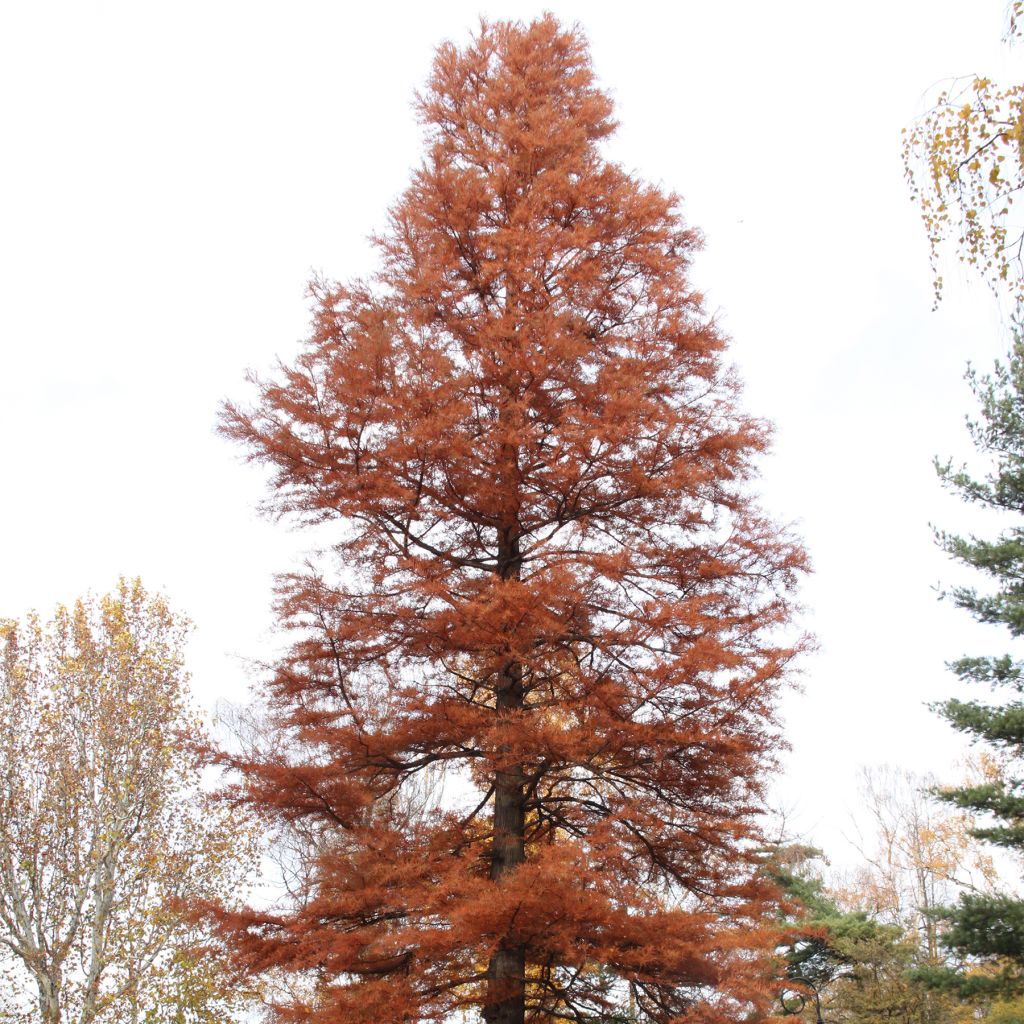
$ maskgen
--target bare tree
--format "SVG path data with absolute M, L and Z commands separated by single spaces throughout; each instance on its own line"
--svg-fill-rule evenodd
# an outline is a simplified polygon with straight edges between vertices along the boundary
M 954 812 L 933 798 L 937 780 L 888 766 L 862 769 L 860 792 L 871 830 L 871 839 L 859 844 L 864 863 L 845 886 L 845 901 L 854 909 L 868 910 L 875 918 L 917 934 L 925 961 L 935 963 L 941 961 L 940 923 L 935 910 L 954 901 L 960 891 L 990 891 L 996 879 L 996 864 L 970 833 L 976 822 L 967 814 Z M 970 773 L 985 771 L 984 763 L 967 764 Z

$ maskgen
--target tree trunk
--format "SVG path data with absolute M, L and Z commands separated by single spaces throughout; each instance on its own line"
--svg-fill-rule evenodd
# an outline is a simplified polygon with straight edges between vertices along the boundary
M 525 790 L 523 765 L 515 764 L 495 772 L 494 824 L 490 878 L 497 883 L 516 869 L 525 860 Z M 525 1015 L 525 947 L 506 936 L 490 959 L 487 972 L 487 996 L 482 1015 L 487 1024 L 523 1024 Z M 522 666 L 513 660 L 504 666 L 496 692 L 496 712 L 499 717 L 523 708 Z M 503 531 L 499 539 L 499 572 L 503 579 L 518 578 L 520 564 L 519 542 L 511 527 Z M 507 746 L 498 748 L 499 758 L 507 752 Z
M 47 975 L 36 974 L 36 978 L 38 990 L 40 1014 L 43 1024 L 60 1024 L 62 1015 L 60 1001 L 60 982 Z

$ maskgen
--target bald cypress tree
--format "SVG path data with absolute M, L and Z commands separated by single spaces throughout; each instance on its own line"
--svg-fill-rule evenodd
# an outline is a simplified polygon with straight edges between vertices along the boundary
M 773 887 L 757 867 L 759 793 L 778 746 L 775 700 L 796 647 L 784 639 L 803 551 L 756 509 L 748 483 L 769 436 L 765 425 L 739 411 L 736 381 L 721 359 L 725 344 L 688 278 L 699 236 L 680 219 L 677 197 L 637 180 L 601 153 L 615 126 L 610 98 L 596 86 L 585 38 L 552 19 L 484 25 L 466 48 L 442 45 L 417 109 L 426 130 L 425 156 L 378 241 L 382 267 L 371 281 L 315 286 L 315 328 L 299 356 L 260 386 L 255 406 L 228 408 L 224 429 L 272 472 L 271 510 L 337 530 L 335 548 L 316 568 L 281 579 L 279 612 L 295 643 L 270 680 L 269 699 L 283 741 L 276 755 L 233 759 L 242 776 L 237 795 L 268 815 L 317 831 L 317 855 L 302 896 L 288 912 L 221 916 L 244 970 L 286 973 L 304 981 L 279 1008 L 281 1021 L 408 1023 L 475 1009 L 490 1024 L 559 1020 L 726 1021 L 765 1007 L 772 997 L 764 967 L 774 948 Z M 451 779 L 450 800 L 410 801 L 429 772 Z

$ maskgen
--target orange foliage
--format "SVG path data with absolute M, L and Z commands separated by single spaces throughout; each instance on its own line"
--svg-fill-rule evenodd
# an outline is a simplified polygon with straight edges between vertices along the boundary
M 223 759 L 241 771 L 234 796 L 317 834 L 314 871 L 288 911 L 220 917 L 245 970 L 306 978 L 277 1008 L 281 1020 L 371 1022 L 443 1020 L 458 1009 L 479 1008 L 489 1024 L 561 1019 L 728 1020 L 766 1007 L 773 893 L 755 870 L 759 785 L 779 743 L 772 712 L 785 669 L 800 645 L 779 641 L 803 551 L 757 512 L 747 492 L 753 459 L 766 447 L 767 427 L 737 410 L 737 383 L 719 361 L 725 344 L 687 278 L 699 237 L 680 220 L 677 197 L 642 183 L 602 157 L 599 145 L 614 129 L 611 100 L 595 86 L 584 36 L 547 16 L 530 24 L 486 23 L 466 49 L 442 45 L 418 109 L 428 137 L 424 159 L 378 240 L 382 268 L 370 282 L 314 283 L 315 328 L 298 359 L 260 387 L 254 407 L 227 407 L 223 430 L 274 472 L 269 509 L 310 524 L 337 523 L 333 562 L 279 580 L 279 615 L 296 639 L 268 686 L 281 743 L 275 752 Z M 445 781 L 445 794 L 415 808 L 403 795 L 427 774 Z

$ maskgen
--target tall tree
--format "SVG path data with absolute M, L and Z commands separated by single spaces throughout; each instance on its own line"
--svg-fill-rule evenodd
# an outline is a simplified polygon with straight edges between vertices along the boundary
M 1024 84 L 999 85 L 986 76 L 973 76 L 940 93 L 935 107 L 905 133 L 903 154 L 906 174 L 928 230 L 938 302 L 942 283 L 935 264 L 939 245 L 953 237 L 960 260 L 978 269 L 997 293 L 1005 290 L 1017 307 L 1018 327 L 1008 361 L 983 379 L 970 369 L 967 376 L 981 405 L 982 420 L 969 424 L 977 449 L 993 460 L 993 472 L 976 480 L 965 467 L 939 466 L 944 482 L 968 501 L 1008 514 L 1024 511 L 1024 418 L 1024 359 L 1018 322 L 1024 298 L 1024 229 L 1013 207 L 1024 185 Z M 938 709 L 960 732 L 995 745 L 1007 772 L 981 784 L 951 788 L 943 796 L 964 810 L 993 816 L 994 827 L 976 830 L 975 835 L 1014 850 L 1024 847 L 1024 805 L 1020 761 L 1024 748 L 1021 664 L 1010 653 L 994 657 L 964 657 L 951 666 L 961 679 L 1008 690 L 1011 696 L 1002 704 L 955 700 L 944 702 Z M 945 937 L 949 947 L 965 956 L 985 958 L 994 970 L 971 977 L 938 971 L 933 980 L 968 993 L 984 991 L 1006 994 L 1024 990 L 1024 904 L 1015 897 L 967 893 L 961 899 Z M 949 534 L 940 535 L 941 544 L 954 558 L 989 575 L 996 584 L 996 593 L 982 594 L 968 587 L 953 590 L 952 599 L 981 622 L 1006 626 L 1014 639 L 1024 630 L 1024 594 L 1020 582 L 1024 559 L 1024 532 L 1012 526 L 992 541 Z M 1011 0 L 1006 41 L 1018 44 L 1024 29 L 1024 0 Z
M 221 990 L 226 966 L 183 912 L 181 904 L 230 894 L 245 877 L 253 844 L 244 821 L 203 805 L 199 788 L 200 757 L 189 745 L 198 728 L 187 705 L 183 650 L 188 623 L 136 582 L 121 581 L 115 593 L 59 608 L 48 624 L 35 617 L 0 623 L 0 973 L 8 985 L 0 991 L 0 1018 L 61 1024 L 224 1021 L 238 994 Z
M 1024 529 L 1019 522 L 1024 510 L 1024 344 L 1018 332 L 1006 363 L 997 364 L 992 376 L 980 377 L 971 369 L 967 375 L 980 406 L 981 418 L 969 424 L 975 447 L 990 460 L 990 472 L 979 480 L 965 467 L 956 469 L 949 464 L 938 467 L 945 483 L 969 502 L 1015 517 L 994 540 L 944 533 L 939 536 L 943 548 L 958 561 L 985 574 L 995 587 L 984 592 L 968 586 L 954 588 L 948 596 L 980 622 L 1006 627 L 1013 641 L 1024 635 Z M 966 656 L 951 666 L 962 681 L 1006 692 L 1009 698 L 1000 702 L 952 699 L 938 705 L 939 712 L 960 732 L 991 745 L 1003 763 L 1004 771 L 980 783 L 944 790 L 941 796 L 958 807 L 990 819 L 990 826 L 976 829 L 973 834 L 1011 851 L 1024 850 L 1024 780 L 1019 769 L 1024 752 L 1024 664 L 1010 652 L 993 656 Z M 1003 969 L 995 979 L 972 981 L 968 987 L 1007 992 L 1024 991 L 1024 902 L 1013 895 L 964 894 L 953 914 L 946 942 L 962 954 L 1001 959 Z
M 680 221 L 677 197 L 639 182 L 600 154 L 614 127 L 610 98 L 596 87 L 584 36 L 547 16 L 530 24 L 486 22 L 465 49 L 443 44 L 417 108 L 427 133 L 425 158 L 376 241 L 382 265 L 370 283 L 313 284 L 314 330 L 297 360 L 262 382 L 253 407 L 228 406 L 223 429 L 273 472 L 269 510 L 311 524 L 335 524 L 334 558 L 279 580 L 279 614 L 296 640 L 269 680 L 269 702 L 285 741 L 272 756 L 223 757 L 242 772 L 234 797 L 317 830 L 315 871 L 292 909 L 219 916 L 244 969 L 305 976 L 308 994 L 280 1007 L 280 1020 L 392 1022 L 435 1019 L 476 1007 L 489 1024 L 616 1019 L 626 1006 L 642 1021 L 723 1020 L 766 1001 L 762 956 L 770 946 L 770 883 L 755 870 L 758 795 L 779 743 L 772 716 L 778 687 L 799 644 L 781 639 L 803 552 L 753 506 L 747 483 L 769 432 L 736 409 L 737 382 L 719 360 L 725 344 L 687 278 L 698 235 Z M 448 783 L 432 814 L 411 813 L 402 793 L 428 770 Z

